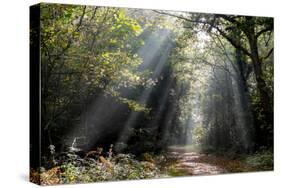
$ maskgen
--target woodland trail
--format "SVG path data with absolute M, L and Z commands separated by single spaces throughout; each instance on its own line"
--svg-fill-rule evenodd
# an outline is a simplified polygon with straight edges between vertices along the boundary
M 213 175 L 217 174 L 228 173 L 228 169 L 227 171 L 226 168 L 222 167 L 225 162 L 225 160 L 221 160 L 221 158 L 212 155 L 199 153 L 198 151 L 188 151 L 184 149 L 176 149 L 174 148 L 169 150 L 168 157 L 169 155 L 170 160 L 176 161 L 173 165 L 172 171 L 172 175 L 178 176 L 179 175 Z M 224 163 L 221 166 L 220 162 Z

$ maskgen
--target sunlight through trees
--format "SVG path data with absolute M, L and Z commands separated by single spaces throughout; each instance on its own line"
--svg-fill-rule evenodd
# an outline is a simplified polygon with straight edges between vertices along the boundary
M 178 165 L 171 163 L 168 159 L 174 160 L 175 151 L 180 158 L 180 166 L 192 156 L 193 173 L 189 172 L 182 175 L 196 174 L 194 170 L 199 169 L 198 174 L 207 173 L 213 169 L 213 173 L 237 172 L 233 166 L 242 166 L 247 163 L 244 171 L 271 169 L 271 163 L 262 164 L 259 160 L 263 156 L 272 161 L 273 145 L 273 19 L 265 17 L 193 13 L 89 6 L 50 4 L 40 4 L 40 33 L 31 19 L 31 47 L 37 42 L 32 40 L 32 36 L 40 34 L 41 102 L 41 155 L 44 160 L 39 167 L 56 170 L 57 168 L 64 169 L 65 180 L 57 179 L 56 183 L 84 182 L 159 177 L 169 174 L 167 170 L 180 175 Z M 93 158 L 96 171 L 82 169 L 84 173 L 97 174 L 80 177 L 81 166 L 92 165 L 88 158 Z M 206 152 L 224 156 L 225 168 L 219 167 L 218 158 L 207 155 Z M 123 171 L 127 164 L 132 164 L 132 173 Z M 213 165 L 206 163 L 206 158 L 214 161 Z M 244 162 L 235 160 L 237 156 L 244 158 Z M 102 175 L 102 168 L 107 168 L 107 174 Z M 185 153 L 191 148 L 195 154 Z M 121 177 L 121 171 L 127 177 Z M 79 165 L 76 160 L 81 158 Z M 143 160 L 148 163 L 139 162 Z M 185 154 L 190 156 L 185 158 Z M 164 157 L 166 161 L 163 165 Z

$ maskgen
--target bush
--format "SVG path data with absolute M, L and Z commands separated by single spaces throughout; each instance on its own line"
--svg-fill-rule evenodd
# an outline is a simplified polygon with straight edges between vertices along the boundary
M 252 156 L 247 157 L 246 160 L 245 160 L 248 165 L 256 169 L 257 170 L 273 170 L 274 161 L 273 160 L 273 152 L 268 150 L 264 150 L 256 153 Z
M 102 181 L 130 180 L 135 179 L 143 179 L 159 177 L 160 171 L 155 164 L 149 161 L 140 161 L 136 160 L 134 156 L 130 154 L 120 154 L 106 158 L 101 156 L 98 161 L 91 158 L 81 158 L 77 155 L 73 153 L 68 153 L 57 159 L 59 160 L 58 166 L 52 168 L 40 174 L 41 181 L 43 185 L 49 185 L 65 183 L 84 183 Z M 54 169 L 56 170 L 54 174 Z

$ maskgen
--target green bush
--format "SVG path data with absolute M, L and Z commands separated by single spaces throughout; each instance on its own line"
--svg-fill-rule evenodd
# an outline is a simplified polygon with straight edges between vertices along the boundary
M 273 170 L 274 161 L 273 160 L 273 155 L 272 151 L 264 150 L 256 153 L 252 156 L 247 157 L 246 160 L 245 160 L 248 165 L 256 169 L 257 170 Z
M 63 183 L 82 183 L 102 181 L 109 181 L 124 180 L 139 179 L 154 178 L 159 176 L 160 171 L 154 163 L 146 161 L 139 161 L 135 159 L 133 155 L 127 154 L 119 154 L 110 158 L 105 159 L 111 164 L 111 167 L 100 161 L 89 158 L 82 159 L 78 155 L 72 154 L 68 154 L 60 166 L 61 172 L 59 177 Z

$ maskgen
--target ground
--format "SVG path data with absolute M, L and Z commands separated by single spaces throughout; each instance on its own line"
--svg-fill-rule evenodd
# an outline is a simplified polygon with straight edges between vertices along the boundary
M 190 145 L 188 146 L 170 146 L 167 151 L 161 154 L 143 153 L 141 157 L 138 158 L 131 154 L 115 154 L 110 157 L 96 154 L 93 158 L 89 157 L 83 158 L 73 153 L 68 153 L 65 159 L 63 160 L 56 159 L 58 163 L 56 165 L 49 168 L 31 169 L 31 182 L 40 183 L 43 185 L 49 185 L 71 183 L 84 183 L 104 181 L 113 181 L 137 179 L 143 179 L 160 178 L 186 176 L 205 175 L 209 175 L 244 172 L 263 171 L 273 170 L 273 155 L 271 151 L 262 151 L 251 154 L 243 155 L 233 154 L 229 152 L 225 152 L 221 154 L 213 152 L 214 153 L 208 153 L 204 152 L 197 146 Z
M 240 160 L 236 159 L 230 159 L 225 157 L 212 154 L 208 154 L 200 152 L 200 150 L 196 148 L 174 146 L 169 148 L 168 155 L 169 162 L 167 166 L 167 173 L 171 176 L 176 176 L 199 175 L 210 175 L 227 173 L 240 172 L 247 172 L 255 170 Z

